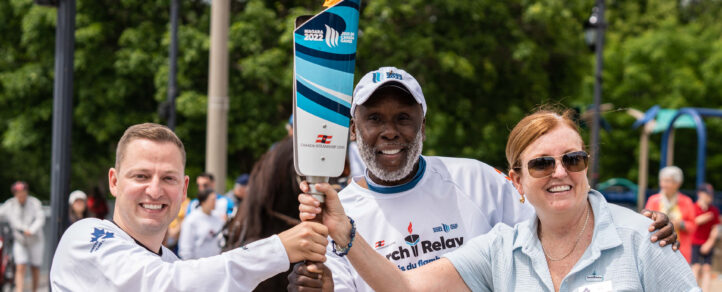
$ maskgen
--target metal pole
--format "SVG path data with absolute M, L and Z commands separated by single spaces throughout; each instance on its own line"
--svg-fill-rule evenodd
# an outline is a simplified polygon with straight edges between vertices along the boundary
M 54 254 L 57 244 L 65 229 L 69 224 L 68 211 L 68 199 L 71 168 L 70 168 L 73 84 L 74 40 L 76 0 L 61 0 L 58 7 L 56 31 L 54 92 L 53 116 L 51 178 L 51 226 L 50 253 Z
M 640 139 L 640 147 L 639 166 L 638 183 L 637 206 L 637 210 L 640 211 L 644 208 L 646 199 L 646 194 L 648 175 L 648 155 L 649 149 L 648 144 L 649 136 L 651 132 L 651 128 L 648 132 L 648 128 L 649 123 L 642 126 L 642 133 Z
M 595 47 L 596 57 L 595 78 L 594 97 L 593 114 L 591 132 L 591 145 L 592 149 L 591 154 L 591 172 L 590 183 L 592 188 L 596 187 L 599 177 L 599 163 L 598 161 L 600 149 L 599 140 L 600 116 L 600 109 L 602 90 L 603 53 L 604 45 L 604 32 L 606 24 L 604 15 L 605 11 L 605 0 L 597 0 L 598 16 L 597 29 Z
M 174 130 L 176 125 L 176 109 L 175 100 L 178 94 L 177 83 L 176 84 L 177 66 L 177 53 L 178 39 L 177 35 L 179 6 L 178 0 L 171 0 L 170 13 L 170 18 L 171 22 L 170 26 L 171 36 L 171 42 L 169 50 L 169 74 L 167 98 L 168 108 L 168 115 L 167 126 L 172 130 Z
M 207 120 L 206 161 L 206 170 L 215 176 L 215 190 L 220 193 L 225 191 L 227 153 L 227 115 L 229 106 L 228 89 L 228 37 L 230 4 L 229 0 L 213 0 L 212 4 L 211 19 L 211 40 L 209 74 L 209 86 Z

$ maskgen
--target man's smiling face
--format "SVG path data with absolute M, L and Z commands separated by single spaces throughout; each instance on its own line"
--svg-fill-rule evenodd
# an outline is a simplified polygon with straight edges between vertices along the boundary
M 112 168 L 109 172 L 110 188 L 111 192 L 116 198 L 116 215 L 114 219 L 121 227 L 132 235 L 153 236 L 165 233 L 170 222 L 177 216 L 181 203 L 185 199 L 188 182 L 188 177 L 184 175 L 184 169 L 181 151 L 175 144 L 168 142 L 156 142 L 145 139 L 135 139 L 127 145 L 125 157 L 119 163 L 118 169 Z
M 370 173 L 371 178 L 376 182 L 382 184 L 401 184 L 412 178 L 414 169 L 421 153 L 423 141 L 425 137 L 425 121 L 421 105 L 407 92 L 395 86 L 382 86 L 364 103 L 356 107 L 354 116 L 350 127 L 352 139 L 357 141 L 360 154 Z

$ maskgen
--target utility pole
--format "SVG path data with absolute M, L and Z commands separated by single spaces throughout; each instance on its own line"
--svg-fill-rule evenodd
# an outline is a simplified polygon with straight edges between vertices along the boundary
M 599 140 L 600 118 L 600 108 L 602 92 L 603 51 L 604 47 L 604 33 L 606 25 L 604 13 L 605 13 L 605 0 L 597 0 L 595 9 L 596 19 L 596 35 L 595 46 L 596 60 L 595 75 L 594 98 L 591 133 L 591 168 L 590 183 L 592 188 L 596 187 L 599 177 L 599 155 L 600 149 Z
M 177 82 L 177 63 L 178 39 L 177 35 L 179 6 L 178 0 L 171 0 L 170 13 L 170 20 L 171 42 L 169 50 L 169 74 L 167 98 L 167 125 L 171 130 L 175 130 L 176 122 L 176 109 L 175 100 L 178 95 Z
M 206 157 L 206 170 L 215 176 L 215 184 L 214 189 L 218 192 L 225 192 L 227 153 L 227 116 L 229 107 L 228 86 L 228 37 L 230 4 L 229 0 L 213 0 L 211 6 L 211 31 L 210 35 L 211 45 L 210 50 L 207 122 Z
M 74 47 L 74 41 L 76 5 L 75 0 L 60 0 L 56 1 L 37 1 L 36 3 L 43 5 L 58 5 L 56 30 L 54 82 L 52 138 L 51 183 L 50 189 L 51 193 L 51 216 L 50 221 L 51 227 L 50 254 L 54 253 L 58 243 L 65 229 L 69 225 L 68 210 L 68 201 L 71 167 L 70 167 L 72 115 Z

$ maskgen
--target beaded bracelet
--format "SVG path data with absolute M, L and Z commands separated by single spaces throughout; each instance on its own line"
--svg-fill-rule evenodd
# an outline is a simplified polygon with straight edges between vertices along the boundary
M 332 240 L 332 243 L 333 253 L 341 257 L 347 255 L 351 247 L 355 237 L 356 229 L 355 222 L 351 217 L 347 216 L 349 218 L 352 228 L 351 226 L 350 235 L 350 239 L 348 245 L 345 247 L 338 247 L 338 246 L 334 240 Z

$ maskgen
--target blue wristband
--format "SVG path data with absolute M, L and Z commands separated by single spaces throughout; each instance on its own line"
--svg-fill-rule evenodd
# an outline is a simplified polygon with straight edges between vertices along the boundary
M 350 239 L 348 245 L 345 247 L 338 247 L 337 249 L 337 244 L 333 239 L 332 242 L 333 253 L 341 257 L 347 255 L 350 249 L 355 238 L 356 229 L 355 222 L 351 217 L 347 216 L 349 218 L 352 228 L 351 226 L 350 235 Z

